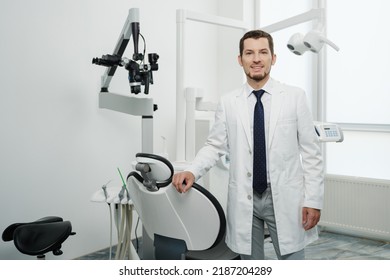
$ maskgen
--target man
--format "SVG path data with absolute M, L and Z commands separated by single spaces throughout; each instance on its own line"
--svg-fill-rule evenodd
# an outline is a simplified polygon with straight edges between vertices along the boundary
M 243 259 L 264 259 L 264 222 L 267 225 L 278 259 L 304 259 L 304 247 L 318 238 L 316 226 L 320 218 L 320 210 L 323 205 L 323 166 L 317 137 L 314 130 L 312 116 L 308 107 L 304 91 L 298 88 L 282 84 L 269 77 L 272 67 L 276 61 L 272 37 L 267 33 L 260 30 L 254 30 L 246 33 L 240 40 L 240 54 L 237 59 L 246 74 L 247 82 L 242 88 L 222 97 L 215 115 L 215 123 L 204 146 L 198 153 L 190 167 L 185 171 L 174 175 L 172 183 L 179 192 L 186 192 L 198 178 L 202 176 L 216 163 L 220 156 L 227 155 L 230 159 L 227 211 L 227 229 L 226 242 L 232 251 L 239 253 Z M 258 139 L 263 137 L 264 152 L 258 152 Z M 264 169 L 263 179 L 258 181 L 257 174 L 262 173 L 260 168 Z M 258 136 L 259 126 L 263 136 Z M 258 103 L 257 95 L 262 92 Z M 259 188 L 266 189 L 258 191 L 252 188 Z

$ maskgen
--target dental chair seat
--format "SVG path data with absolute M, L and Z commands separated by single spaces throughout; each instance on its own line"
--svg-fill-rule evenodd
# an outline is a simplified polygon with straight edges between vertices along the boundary
M 179 193 L 171 184 L 171 178 L 173 174 L 173 168 L 170 163 L 165 159 L 154 155 L 146 154 L 137 154 L 137 161 L 149 164 L 150 168 L 160 177 L 157 183 L 161 180 L 166 182 L 156 190 L 152 191 L 144 186 L 143 177 L 130 173 L 127 179 L 127 186 L 135 208 L 149 237 L 154 240 L 155 250 L 155 257 L 158 259 L 200 259 L 209 260 L 238 259 L 239 255 L 230 251 L 224 241 L 226 226 L 226 221 L 224 212 L 218 200 L 208 191 L 196 183 L 193 186 L 187 193 L 183 194 Z M 165 168 L 167 175 L 162 177 L 160 168 Z
M 72 224 L 68 221 L 63 221 L 62 217 L 51 216 L 45 217 L 35 221 L 27 223 L 14 223 L 7 227 L 3 232 L 2 237 L 3 241 L 14 241 L 15 246 L 21 253 L 33 256 L 36 256 L 41 259 L 45 258 L 45 254 L 52 251 L 54 255 L 60 255 L 63 253 L 60 249 L 63 242 L 71 235 L 75 234 L 72 230 Z

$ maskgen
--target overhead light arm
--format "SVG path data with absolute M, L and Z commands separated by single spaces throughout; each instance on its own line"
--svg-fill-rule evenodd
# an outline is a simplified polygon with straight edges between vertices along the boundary
M 304 13 L 286 19 L 281 21 L 261 28 L 263 30 L 269 33 L 275 32 L 298 24 L 321 18 L 323 14 L 323 9 L 319 8 L 316 8 Z

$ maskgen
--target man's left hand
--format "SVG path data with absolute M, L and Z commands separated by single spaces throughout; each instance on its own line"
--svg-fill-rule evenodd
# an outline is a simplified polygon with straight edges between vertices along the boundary
M 303 226 L 306 231 L 309 230 L 318 224 L 319 220 L 320 220 L 321 212 L 319 209 L 304 207 L 303 206 L 302 213 L 302 222 Z

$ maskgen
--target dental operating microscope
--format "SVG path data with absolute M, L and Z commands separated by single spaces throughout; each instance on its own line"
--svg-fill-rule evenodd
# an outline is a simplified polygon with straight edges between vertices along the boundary
M 150 84 L 153 84 L 153 72 L 158 70 L 158 63 L 159 55 L 155 53 L 148 54 L 148 63 L 145 62 L 146 45 L 145 40 L 140 32 L 139 13 L 139 8 L 131 8 L 114 50 L 112 54 L 108 54 L 104 55 L 100 58 L 96 57 L 91 60 L 93 64 L 104 66 L 107 68 L 104 74 L 101 78 L 101 91 L 99 94 L 99 107 L 136 116 L 142 116 L 142 152 L 153 153 L 153 112 L 158 109 L 152 98 L 140 98 L 129 95 L 122 95 L 109 92 L 109 85 L 118 67 L 124 67 L 128 72 L 128 77 L 131 93 L 137 95 L 141 92 L 142 87 L 144 87 L 144 94 L 148 96 Z M 131 35 L 133 39 L 134 51 L 132 58 L 123 57 L 124 52 L 130 40 Z M 139 38 L 143 38 L 144 48 L 143 52 L 139 52 Z
M 107 67 L 104 74 L 101 78 L 101 90 L 99 93 L 99 108 L 111 110 L 135 116 L 142 116 L 142 145 L 141 150 L 145 153 L 153 153 L 153 113 L 158 109 L 152 98 L 135 96 L 142 92 L 142 87 L 144 95 L 149 95 L 150 84 L 153 84 L 153 72 L 158 71 L 158 62 L 159 56 L 156 52 L 147 54 L 148 63 L 145 61 L 146 57 L 146 44 L 145 39 L 140 31 L 139 8 L 131 8 L 116 45 L 113 53 L 93 58 L 91 63 L 102 66 Z M 136 259 L 139 257 L 133 248 L 131 240 L 132 214 L 133 205 L 126 184 L 122 178 L 123 186 L 118 188 L 103 186 L 99 191 L 94 194 L 91 200 L 94 202 L 106 202 L 110 208 L 110 222 L 112 225 L 112 219 L 111 204 L 115 204 L 115 209 L 114 218 L 118 233 L 118 244 L 115 257 L 117 259 L 124 259 L 128 254 L 130 259 Z M 130 89 L 130 94 L 119 94 L 110 92 L 109 87 L 111 80 L 119 66 L 128 71 L 128 78 Z M 132 37 L 134 51 L 132 57 L 128 58 L 123 56 L 131 37 Z M 144 251 L 152 249 L 147 248 L 149 243 L 145 240 L 143 247 Z M 139 43 L 140 37 L 143 41 L 143 52 L 139 48 Z M 112 244 L 110 244 L 110 259 L 111 253 Z M 146 252 L 144 256 L 148 257 Z M 110 240 L 112 243 L 112 235 Z

